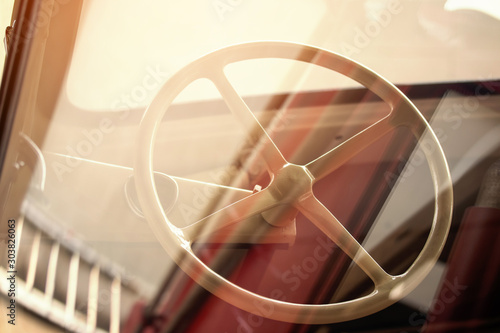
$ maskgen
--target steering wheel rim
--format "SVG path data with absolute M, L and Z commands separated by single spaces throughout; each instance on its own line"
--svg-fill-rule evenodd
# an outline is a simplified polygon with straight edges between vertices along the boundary
M 311 46 L 286 42 L 256 42 L 230 46 L 211 53 L 191 63 L 179 71 L 166 82 L 145 112 L 139 130 L 134 171 L 135 182 L 143 213 L 159 241 L 178 266 L 200 285 L 215 295 L 233 305 L 254 314 L 281 321 L 308 324 L 324 324 L 350 320 L 368 315 L 389 306 L 409 293 L 425 277 L 437 260 L 446 240 L 451 221 L 453 195 L 450 175 L 444 154 L 436 136 L 423 116 L 405 95 L 392 84 L 368 68 L 341 55 Z M 391 111 L 389 115 L 367 129 L 355 135 L 351 145 L 340 146 L 304 166 L 293 165 L 279 158 L 272 146 L 268 157 L 265 150 L 263 156 L 270 172 L 284 176 L 277 177 L 276 187 L 283 187 L 297 175 L 308 188 L 307 174 L 312 182 L 326 175 L 339 166 L 337 160 L 345 160 L 367 145 L 368 136 L 380 137 L 390 129 L 400 126 L 408 127 L 419 140 L 425 133 L 429 134 L 424 152 L 430 168 L 434 186 L 435 208 L 431 229 L 423 249 L 407 271 L 399 275 L 391 275 L 384 272 L 362 246 L 358 244 L 336 219 L 328 214 L 313 195 L 297 194 L 291 202 L 289 197 L 280 196 L 273 190 L 263 191 L 261 202 L 271 202 L 272 205 L 262 204 L 252 212 L 257 214 L 284 202 L 293 205 L 311 219 L 338 244 L 359 265 L 366 267 L 365 271 L 375 283 L 375 290 L 368 295 L 353 300 L 328 304 L 307 304 L 291 303 L 268 298 L 244 289 L 220 276 L 197 258 L 191 248 L 191 240 L 187 239 L 190 233 L 172 224 L 163 210 L 155 188 L 152 165 L 155 139 L 163 116 L 177 95 L 190 83 L 201 78 L 208 78 L 218 87 L 225 100 L 235 108 L 244 107 L 229 86 L 223 72 L 225 66 L 231 63 L 258 58 L 272 58 L 287 59 L 311 63 L 340 73 L 362 84 L 391 106 Z M 263 307 L 270 310 L 264 314 L 260 311 Z

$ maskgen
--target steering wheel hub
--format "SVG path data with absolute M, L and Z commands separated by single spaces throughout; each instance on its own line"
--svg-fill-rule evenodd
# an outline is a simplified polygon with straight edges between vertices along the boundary
M 280 170 L 276 174 L 269 187 L 269 189 L 276 199 L 284 203 L 288 203 L 292 204 L 298 200 L 301 196 L 310 194 L 312 196 L 312 187 L 314 178 L 307 169 L 306 167 L 293 164 L 287 164 Z

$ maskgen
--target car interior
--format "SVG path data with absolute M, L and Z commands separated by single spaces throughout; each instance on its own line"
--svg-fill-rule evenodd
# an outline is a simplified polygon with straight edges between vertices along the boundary
M 0 3 L 4 41 L 0 102 L 0 332 L 216 333 L 439 332 L 497 332 L 500 328 L 500 42 L 500 4 L 484 0 L 327 0 L 299 1 L 190 0 L 185 2 L 85 0 L 8 0 Z

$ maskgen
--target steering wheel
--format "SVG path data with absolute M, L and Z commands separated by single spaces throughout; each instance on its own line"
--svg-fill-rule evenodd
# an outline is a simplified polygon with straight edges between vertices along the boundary
M 444 245 L 450 225 L 453 199 L 450 174 L 444 154 L 436 136 L 420 112 L 400 90 L 380 76 L 362 65 L 341 55 L 311 46 L 286 42 L 255 42 L 225 47 L 205 56 L 191 63 L 179 71 L 166 82 L 145 112 L 139 130 L 135 164 L 135 182 L 143 212 L 153 231 L 166 251 L 182 270 L 208 291 L 233 305 L 251 313 L 262 316 L 257 305 L 270 309 L 264 316 L 275 320 L 308 324 L 320 324 L 344 321 L 362 317 L 380 310 L 394 303 L 406 295 L 421 282 L 435 263 Z M 206 78 L 214 83 L 231 112 L 245 127 L 250 128 L 257 144 L 256 148 L 271 175 L 271 182 L 266 188 L 252 193 L 188 227 L 180 228 L 171 223 L 162 208 L 155 187 L 152 165 L 154 141 L 163 116 L 175 97 L 189 84 L 198 78 Z M 373 292 L 357 299 L 329 304 L 298 304 L 271 299 L 244 289 L 220 276 L 195 256 L 191 247 L 200 229 L 206 227 L 219 228 L 242 221 L 255 215 L 268 213 L 279 206 L 289 206 L 301 212 L 345 252 L 370 278 L 375 286 Z M 402 275 L 391 275 L 382 268 L 333 215 L 312 193 L 313 184 L 332 172 L 375 140 L 400 125 L 408 128 L 418 140 L 427 132 L 424 152 L 429 165 L 434 186 L 435 208 L 432 225 L 424 247 L 414 262 Z M 390 114 L 316 159 L 304 165 L 291 164 L 285 159 L 270 137 L 229 82 L 224 73 L 224 67 L 231 63 L 257 58 L 282 58 L 311 63 L 340 73 L 360 83 L 376 94 L 391 107 Z M 268 215 L 267 222 L 280 226 L 280 220 Z

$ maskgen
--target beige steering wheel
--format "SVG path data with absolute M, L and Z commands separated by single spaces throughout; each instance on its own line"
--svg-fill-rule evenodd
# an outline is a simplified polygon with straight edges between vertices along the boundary
M 453 199 L 450 174 L 441 146 L 426 120 L 404 94 L 393 85 L 369 69 L 343 56 L 315 47 L 286 42 L 256 42 L 231 46 L 211 53 L 189 64 L 169 79 L 149 106 L 140 125 L 135 164 L 135 181 L 142 210 L 151 227 L 164 248 L 177 264 L 200 285 L 222 299 L 244 310 L 257 315 L 262 315 L 257 305 L 270 309 L 265 315 L 271 319 L 297 323 L 318 324 L 338 322 L 362 317 L 380 310 L 394 303 L 406 295 L 421 282 L 435 263 L 444 245 L 450 225 Z M 171 223 L 163 210 L 155 188 L 152 166 L 154 141 L 163 116 L 174 99 L 187 85 L 199 78 L 206 78 L 212 81 L 235 117 L 258 138 L 257 149 L 272 176 L 271 183 L 264 189 L 249 195 L 213 213 L 216 219 L 205 218 L 188 227 L 180 228 Z M 344 251 L 373 281 L 375 288 L 369 295 L 352 300 L 330 304 L 301 304 L 284 302 L 262 296 L 244 289 L 220 276 L 194 255 L 191 245 L 197 236 L 195 227 L 211 224 L 216 228 L 237 223 L 258 214 L 264 214 L 278 206 L 290 206 L 302 213 Z M 312 191 L 313 184 L 336 169 L 375 140 L 399 125 L 406 127 L 419 139 L 425 131 L 428 135 L 425 152 L 433 180 L 435 200 L 435 210 L 431 229 L 427 240 L 421 252 L 407 271 L 399 275 L 388 274 L 314 195 Z M 223 70 L 227 64 L 255 58 L 280 58 L 312 63 L 340 73 L 362 84 L 391 106 L 391 112 L 387 116 L 306 165 L 297 165 L 288 162 L 227 79 Z M 271 217 L 269 223 L 279 226 L 280 222 Z

